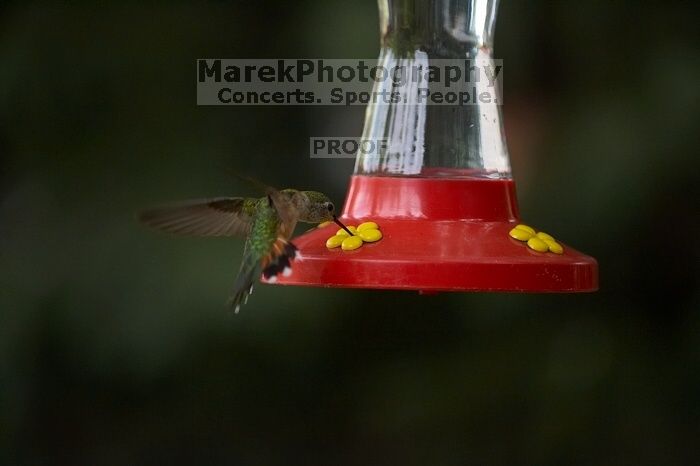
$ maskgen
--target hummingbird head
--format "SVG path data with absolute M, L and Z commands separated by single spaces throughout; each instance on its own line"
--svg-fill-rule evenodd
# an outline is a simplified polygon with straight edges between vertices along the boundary
M 335 209 L 334 205 L 326 195 L 320 192 L 312 191 L 299 191 L 297 195 L 301 198 L 295 203 L 299 214 L 299 220 L 310 223 L 317 223 L 334 220 Z

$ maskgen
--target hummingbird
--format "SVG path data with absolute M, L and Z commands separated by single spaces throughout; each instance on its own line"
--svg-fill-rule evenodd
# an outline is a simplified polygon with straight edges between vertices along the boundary
M 292 271 L 292 261 L 300 255 L 295 245 L 289 240 L 298 222 L 313 223 L 333 221 L 352 234 L 336 216 L 334 205 L 326 195 L 320 192 L 291 189 L 277 190 L 266 186 L 266 195 L 260 198 L 224 197 L 184 201 L 142 211 L 137 215 L 140 222 L 154 229 L 177 235 L 210 237 L 221 236 L 237 236 L 245 238 L 243 258 L 233 288 L 233 293 L 229 303 L 237 313 L 252 293 L 254 282 L 262 275 L 266 280 L 275 283 L 278 273 L 288 277 Z

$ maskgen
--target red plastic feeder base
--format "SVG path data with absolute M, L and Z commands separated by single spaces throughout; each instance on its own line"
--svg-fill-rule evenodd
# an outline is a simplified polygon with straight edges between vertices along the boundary
M 564 245 L 564 254 L 535 252 L 522 242 L 510 238 L 508 232 L 519 222 L 515 187 L 512 180 L 495 180 L 479 178 L 424 178 L 369 176 L 354 175 L 341 219 L 345 224 L 356 225 L 365 221 L 376 221 L 383 234 L 383 239 L 375 243 L 367 243 L 353 251 L 326 248 L 325 242 L 338 228 L 335 224 L 308 232 L 293 240 L 303 257 L 294 261 L 292 276 L 278 278 L 277 284 L 334 287 L 419 290 L 423 292 L 439 291 L 564 292 L 590 292 L 598 289 L 598 269 L 596 260 Z

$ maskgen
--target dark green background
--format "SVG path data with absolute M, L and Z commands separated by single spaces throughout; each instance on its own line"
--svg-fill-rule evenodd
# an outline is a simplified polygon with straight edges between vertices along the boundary
M 422 298 L 415 293 L 260 287 L 239 316 L 231 317 L 224 306 L 240 260 L 241 241 L 222 239 L 174 239 L 141 230 L 132 220 L 135 209 L 164 200 L 252 192 L 226 171 L 235 169 L 276 185 L 324 190 L 341 203 L 353 162 L 309 159 L 308 137 L 360 135 L 363 107 L 199 107 L 195 106 L 196 58 L 373 57 L 378 54 L 377 12 L 374 1 L 317 0 L 300 2 L 118 2 L 90 4 L 15 2 L 0 7 L 0 464 L 130 465 L 134 464 L 549 465 L 690 464 L 700 462 L 700 322 L 698 280 L 698 124 L 700 120 L 700 54 L 697 21 L 699 7 L 689 2 L 583 2 L 503 1 L 496 30 L 496 57 L 504 60 L 505 122 L 523 219 L 599 259 L 602 290 L 592 295 L 516 295 L 448 294 Z

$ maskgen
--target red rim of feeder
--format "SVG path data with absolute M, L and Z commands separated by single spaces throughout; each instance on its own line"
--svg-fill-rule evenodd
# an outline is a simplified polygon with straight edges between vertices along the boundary
M 383 234 L 383 239 L 375 243 L 367 243 L 357 250 L 326 249 L 325 242 L 339 228 L 334 224 L 305 233 L 293 240 L 302 257 L 294 261 L 292 275 L 288 277 L 279 276 L 276 284 L 383 289 L 406 289 L 424 291 L 561 292 L 590 292 L 598 289 L 598 269 L 596 260 L 564 244 L 564 254 L 535 252 L 524 243 L 509 237 L 508 232 L 520 222 L 513 179 L 398 177 L 353 175 L 341 221 L 354 225 L 370 220 L 377 222 Z

